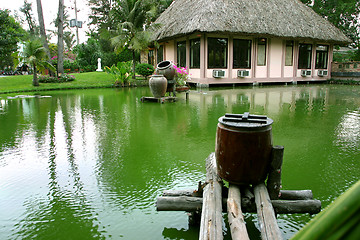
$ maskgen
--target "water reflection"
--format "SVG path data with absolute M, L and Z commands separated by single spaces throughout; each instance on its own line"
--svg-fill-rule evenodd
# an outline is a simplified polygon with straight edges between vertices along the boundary
M 154 205 L 156 197 L 165 189 L 195 188 L 198 181 L 203 181 L 205 172 L 204 161 L 208 154 L 214 150 L 217 119 L 228 112 L 241 113 L 249 111 L 254 114 L 265 114 L 274 120 L 273 129 L 274 144 L 285 145 L 283 176 L 284 189 L 312 189 L 316 198 L 322 200 L 325 206 L 359 178 L 360 167 L 359 158 L 360 90 L 345 86 L 309 85 L 310 86 L 263 87 L 230 89 L 192 90 L 189 101 L 180 93 L 178 102 L 162 104 L 152 103 L 141 103 L 140 98 L 150 94 L 147 88 L 113 90 L 114 89 L 78 91 L 52 92 L 50 98 L 12 98 L 0 99 L 0 210 L 0 239 L 27 238 L 47 239 L 52 238 L 63 239 L 78 236 L 87 238 L 161 239 L 198 238 L 198 229 L 188 227 L 186 213 L 156 213 Z M 286 238 L 290 238 L 310 217 L 302 215 L 284 215 L 279 218 L 281 228 Z M 247 221 L 251 234 L 257 238 L 256 219 L 248 214 Z M 230 236 L 225 227 L 225 239 Z

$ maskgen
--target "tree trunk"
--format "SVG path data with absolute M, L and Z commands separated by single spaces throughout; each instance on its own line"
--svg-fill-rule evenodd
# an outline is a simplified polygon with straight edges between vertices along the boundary
M 135 80 L 136 79 L 135 72 L 135 50 L 132 50 L 133 57 L 132 55 L 133 63 L 133 74 L 132 78 Z
M 64 0 L 59 0 L 58 19 L 58 62 L 57 66 L 58 74 L 62 74 L 64 73 L 63 60 L 64 45 L 63 36 L 64 15 Z
M 39 82 L 37 77 L 37 73 L 36 64 L 33 64 L 33 86 L 39 86 Z
M 41 0 L 35 0 L 37 1 L 37 5 L 38 19 L 40 27 L 40 34 L 42 39 L 43 47 L 44 47 L 48 58 L 47 61 L 50 65 L 51 63 L 51 57 L 49 48 L 47 40 L 45 27 L 44 22 L 42 7 L 42 5 Z M 48 72 L 51 74 L 49 75 L 54 76 L 54 73 L 51 71 Z

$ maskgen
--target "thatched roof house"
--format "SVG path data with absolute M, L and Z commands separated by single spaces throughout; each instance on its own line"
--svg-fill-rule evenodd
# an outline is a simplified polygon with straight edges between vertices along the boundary
M 298 0 L 175 0 L 156 21 L 161 26 L 154 34 L 154 39 L 163 44 L 164 49 L 155 55 L 161 61 L 161 55 L 167 59 L 179 63 L 179 54 L 189 68 L 192 72 L 191 60 L 192 46 L 198 44 L 190 41 L 195 38 L 199 38 L 201 66 L 195 67 L 193 71 L 196 81 L 210 84 L 214 81 L 218 83 L 233 83 L 239 80 L 234 69 L 243 68 L 250 72 L 241 80 L 253 81 L 257 80 L 272 81 L 270 78 L 284 79 L 289 77 L 288 81 L 296 81 L 295 77 L 301 79 L 301 69 L 315 70 L 317 69 L 328 70 L 331 60 L 333 44 L 347 44 L 351 41 L 337 28 Z M 217 38 L 224 42 L 224 56 L 219 56 L 227 62 L 222 66 L 209 65 L 210 58 L 218 53 L 218 49 L 211 50 L 211 41 L 216 41 L 208 38 Z M 221 68 L 225 72 L 221 82 L 219 78 L 212 79 L 211 72 L 216 68 Z M 235 59 L 238 51 L 240 55 L 244 53 L 244 43 L 249 45 L 249 56 L 245 61 L 243 56 L 238 56 L 239 60 Z M 317 56 L 324 55 L 326 62 L 319 68 Z M 241 64 L 237 67 L 232 63 L 240 60 L 249 62 L 246 66 Z M 285 63 L 285 58 L 291 58 L 293 68 L 284 69 L 290 65 Z M 273 61 L 282 60 L 281 66 L 274 66 Z M 265 64 L 256 62 L 259 53 Z M 291 45 L 292 47 L 291 57 L 285 50 Z M 235 42 L 233 39 L 246 40 L 251 42 Z M 313 78 L 318 75 L 314 71 L 309 75 Z M 276 67 L 278 73 L 271 74 Z M 266 47 L 259 46 L 260 43 Z
M 304 39 L 312 39 L 340 44 L 345 44 L 351 41 L 338 29 L 300 1 L 296 0 L 195 0 L 175 0 L 156 21 L 161 27 L 154 36 L 156 40 L 172 38 L 197 32 L 217 33 L 222 32 L 235 33 L 267 37 L 278 37 Z

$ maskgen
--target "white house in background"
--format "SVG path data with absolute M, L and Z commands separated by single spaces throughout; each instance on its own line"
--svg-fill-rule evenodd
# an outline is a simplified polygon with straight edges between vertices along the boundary
M 170 6 L 156 21 L 161 26 L 154 34 L 154 38 L 161 46 L 157 49 L 150 49 L 148 54 L 142 56 L 142 62 L 148 62 L 155 65 L 162 60 L 171 60 L 179 66 L 188 67 L 191 75 L 191 83 L 214 84 L 265 83 L 311 81 L 323 81 L 330 78 L 332 55 L 334 44 L 347 45 L 351 41 L 341 31 L 298 0 L 258 0 L 254 1 L 244 0 L 175 0 Z

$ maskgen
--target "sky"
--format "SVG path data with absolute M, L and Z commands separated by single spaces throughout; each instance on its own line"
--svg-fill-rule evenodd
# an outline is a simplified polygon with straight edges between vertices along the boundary
M 59 0 L 42 0 L 42 5 L 45 24 L 46 31 L 47 29 L 55 30 L 55 26 L 51 23 L 56 17 L 58 10 Z M 78 11 L 78 21 L 83 21 L 83 28 L 79 28 L 79 39 L 80 43 L 85 42 L 87 38 L 85 32 L 88 30 L 87 25 L 89 21 L 88 18 L 90 11 L 87 5 L 87 0 L 76 0 L 77 7 Z M 19 9 L 24 5 L 24 0 L 0 0 L 0 9 L 7 9 L 11 10 L 11 15 L 14 15 L 15 10 L 25 21 L 25 17 L 23 13 L 21 13 Z M 69 19 L 75 18 L 75 14 L 74 5 L 75 0 L 64 0 L 64 3 L 69 14 Z M 33 16 L 37 23 L 38 23 L 36 0 L 28 0 L 29 3 L 32 3 Z M 56 44 L 57 39 L 53 37 L 50 41 Z M 29 29 L 27 25 L 24 21 L 23 26 L 25 29 Z M 72 31 L 75 35 L 75 28 L 72 28 Z

